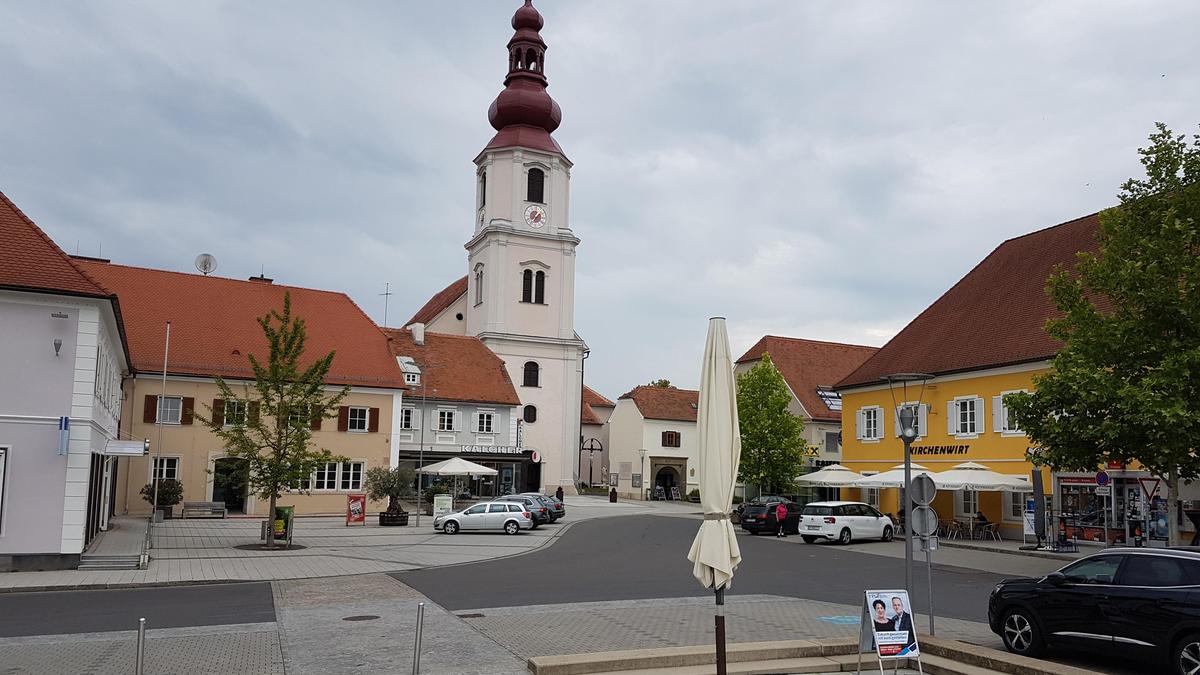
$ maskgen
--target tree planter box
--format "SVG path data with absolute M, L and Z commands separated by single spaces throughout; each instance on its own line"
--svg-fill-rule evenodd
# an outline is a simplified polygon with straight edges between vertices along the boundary
M 157 507 L 160 515 L 157 521 L 172 519 L 173 511 L 173 506 L 165 506 L 161 505 Z
M 382 512 L 378 514 L 379 516 L 379 526 L 407 526 L 409 519 L 409 513 L 405 512 L 397 514 L 393 514 Z

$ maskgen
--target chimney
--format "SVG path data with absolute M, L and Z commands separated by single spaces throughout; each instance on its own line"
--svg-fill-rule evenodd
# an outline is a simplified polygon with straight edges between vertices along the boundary
M 414 323 L 409 326 L 413 337 L 413 340 L 416 345 L 423 346 L 425 343 L 425 323 Z
M 269 284 L 273 282 L 273 278 L 268 278 L 261 274 L 256 276 L 252 276 L 248 278 L 249 281 L 254 282 Z

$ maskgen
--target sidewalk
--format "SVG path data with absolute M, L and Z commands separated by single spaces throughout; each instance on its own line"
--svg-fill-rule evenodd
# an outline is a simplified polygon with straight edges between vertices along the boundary
M 625 502 L 609 503 L 606 498 L 568 495 L 566 519 L 512 536 L 501 533 L 465 533 L 449 537 L 432 530 L 432 516 L 422 516 L 419 528 L 413 516 L 408 527 L 346 526 L 341 517 L 303 517 L 296 520 L 294 544 L 306 548 L 287 551 L 250 551 L 233 548 L 238 545 L 259 543 L 260 519 L 203 519 L 171 520 L 155 525 L 149 567 L 144 570 L 72 570 L 0 574 L 0 592 L 133 587 L 137 586 L 311 578 L 401 571 L 493 559 L 529 552 L 549 544 L 575 522 L 595 518 L 642 514 L 682 514 L 699 513 L 695 504 Z M 106 533 L 98 545 L 128 548 L 129 543 L 141 536 L 138 518 L 120 518 L 118 528 Z

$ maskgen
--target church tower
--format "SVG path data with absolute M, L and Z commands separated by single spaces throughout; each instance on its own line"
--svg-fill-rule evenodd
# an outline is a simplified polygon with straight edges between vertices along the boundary
M 561 123 L 561 110 L 546 90 L 546 44 L 540 35 L 544 20 L 529 0 L 511 18 L 515 32 L 507 46 L 507 73 L 503 89 L 489 108 L 489 121 L 497 133 L 476 158 L 476 209 L 474 233 L 465 246 L 469 254 L 466 302 L 466 334 L 477 336 L 503 360 L 521 399 L 521 445 L 537 450 L 541 458 L 541 485 L 550 492 L 560 486 L 572 493 L 579 449 L 582 361 L 586 346 L 574 331 L 575 250 L 580 241 L 569 227 L 570 162 L 551 134 Z

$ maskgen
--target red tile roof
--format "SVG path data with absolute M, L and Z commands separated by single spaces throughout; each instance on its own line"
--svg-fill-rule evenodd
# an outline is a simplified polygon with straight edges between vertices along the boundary
M 468 284 L 468 276 L 463 276 L 433 296 L 405 325 L 411 325 L 415 323 L 422 323 L 427 324 L 434 320 L 440 313 L 444 311 L 467 292 Z
M 1049 337 L 1043 327 L 1048 319 L 1059 314 L 1043 288 L 1056 265 L 1074 266 L 1077 252 L 1097 250 L 1098 214 L 1092 214 L 1004 242 L 863 364 L 838 384 L 839 388 L 878 383 L 881 376 L 902 372 L 922 372 L 936 375 L 962 372 L 1051 359 L 1061 345 Z
M 281 310 L 285 293 L 290 293 L 293 313 L 306 321 L 308 331 L 305 365 L 333 350 L 336 354 L 326 381 L 331 384 L 402 389 L 404 379 L 383 333 L 348 296 L 342 293 L 136 267 L 79 259 L 73 262 L 118 295 L 123 307 L 133 364 L 138 370 L 154 372 L 162 370 L 165 322 L 171 321 L 171 340 L 168 372 L 173 374 L 242 379 L 254 378 L 246 355 L 252 353 L 265 362 L 267 342 L 256 319 L 273 309 Z
M 410 387 L 409 397 L 419 397 L 424 392 L 430 399 L 484 403 L 516 406 L 521 403 L 502 360 L 477 338 L 429 332 L 425 333 L 424 345 L 416 345 L 408 329 L 384 329 L 390 338 L 392 351 L 397 356 L 411 357 L 422 370 L 423 385 Z
M 112 294 L 71 260 L 53 241 L 6 196 L 0 191 L 0 287 L 40 292 L 48 292 L 91 297 L 110 298 Z
M 696 422 L 697 417 L 699 394 L 698 390 L 689 390 L 641 385 L 621 396 L 620 399 L 632 399 L 645 419 L 686 421 Z
M 767 335 L 762 338 L 738 359 L 737 363 L 760 361 L 765 353 L 769 353 L 772 360 L 803 407 L 816 421 L 840 422 L 841 415 L 840 411 L 831 410 L 817 392 L 818 387 L 830 388 L 860 366 L 879 349 L 875 347 Z
M 615 407 L 615 403 L 608 399 L 584 384 L 583 391 L 581 417 L 581 423 L 586 424 L 602 425 L 603 421 L 595 411 L 593 406 L 609 407 Z

